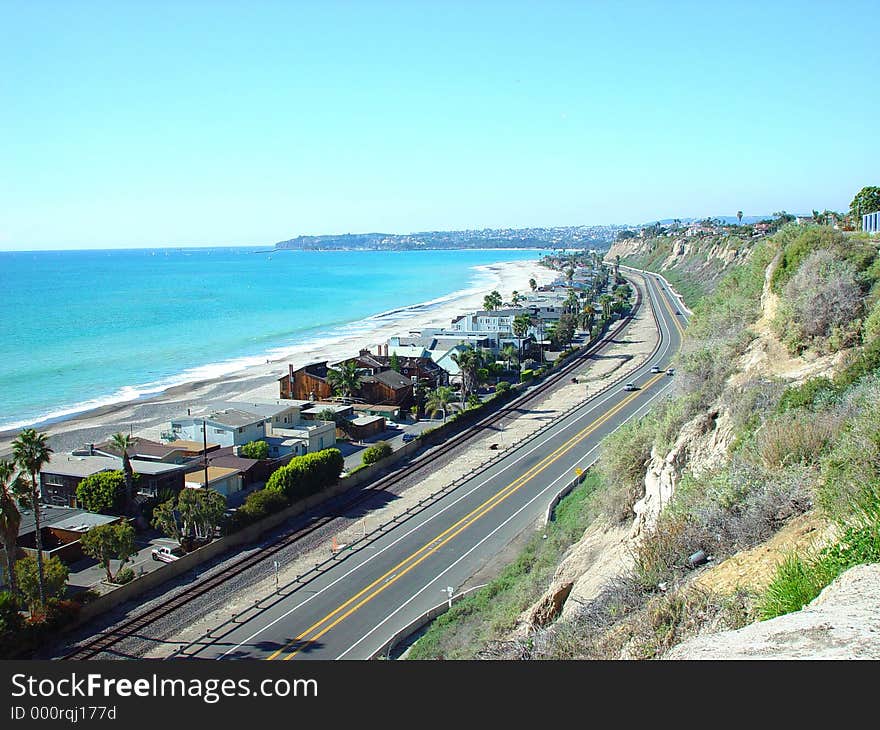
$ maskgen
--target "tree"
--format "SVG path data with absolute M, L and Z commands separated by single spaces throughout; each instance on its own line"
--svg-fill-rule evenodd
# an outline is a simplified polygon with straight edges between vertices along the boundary
M 327 380 L 337 395 L 350 399 L 355 392 L 360 388 L 361 378 L 356 361 L 351 360 L 343 363 L 337 368 L 328 370 L 327 376 Z
M 601 306 L 602 310 L 603 319 L 607 321 L 610 317 L 611 313 L 611 306 L 613 299 L 610 295 L 606 294 L 602 294 L 599 298 L 599 305 Z
M 595 306 L 591 304 L 585 304 L 581 311 L 581 328 L 586 331 L 591 331 L 597 310 Z
M 81 481 L 76 490 L 77 503 L 90 512 L 105 512 L 117 510 L 122 502 L 126 499 L 127 490 L 126 479 L 122 471 L 117 470 L 106 472 L 100 472 L 89 476 Z
M 18 474 L 14 463 L 7 460 L 0 460 L 0 538 L 3 544 L 6 557 L 9 586 L 13 596 L 17 592 L 14 568 L 21 517 L 18 502 L 19 497 L 26 494 L 27 486 L 20 472 Z
M 44 609 L 48 598 L 59 598 L 63 596 L 70 571 L 56 555 L 45 561 L 37 561 L 33 556 L 26 556 L 16 562 L 15 567 L 16 578 L 19 589 L 32 615 Z
M 454 405 L 455 395 L 452 389 L 447 386 L 440 386 L 430 394 L 425 404 L 425 413 L 433 415 L 440 410 L 443 414 L 443 420 L 445 424 L 450 408 Z
M 511 303 L 513 307 L 517 307 L 521 301 L 525 299 L 524 295 L 522 295 L 516 290 L 514 290 L 511 295 Z
M 184 538 L 209 539 L 214 535 L 215 528 L 220 522 L 226 509 L 226 498 L 214 489 L 183 489 L 178 497 L 177 509 L 180 515 L 182 523 L 181 531 Z
M 48 435 L 44 433 L 39 433 L 34 429 L 30 428 L 22 430 L 19 435 L 12 443 L 14 461 L 22 472 L 26 472 L 30 477 L 30 488 L 29 503 L 33 510 L 35 522 L 36 563 L 40 605 L 44 609 L 46 595 L 43 565 L 41 525 L 41 497 L 38 476 L 41 470 L 49 461 L 53 451 L 48 445 Z
M 502 349 L 501 354 L 507 364 L 507 369 L 510 370 L 511 368 L 511 363 L 518 360 L 518 353 L 517 348 L 511 345 L 507 345 Z
M 861 189 L 853 199 L 850 205 L 850 212 L 857 227 L 861 227 L 862 216 L 873 212 L 880 211 L 880 187 L 876 186 L 868 186 Z
M 535 279 L 530 277 L 529 281 L 529 285 L 531 289 L 533 292 L 537 290 L 537 283 Z
M 156 506 L 153 512 L 152 526 L 181 544 L 183 535 L 181 522 L 176 507 L 176 498 L 172 498 Z
M 500 294 L 497 290 L 493 290 L 492 292 L 484 297 L 483 308 L 487 311 L 495 310 L 501 307 L 503 303 L 503 300 Z
M 98 560 L 106 572 L 108 582 L 114 582 L 114 575 L 111 571 L 111 560 L 116 559 L 120 561 L 118 572 L 131 556 L 137 554 L 137 547 L 135 543 L 135 532 L 132 526 L 126 522 L 115 524 L 99 525 L 88 530 L 80 539 L 83 551 L 88 555 Z
M 738 224 L 741 224 L 741 222 L 743 215 L 743 211 L 739 210 L 738 210 L 736 214 L 736 216 L 738 220 Z
M 515 315 L 512 325 L 513 334 L 520 339 L 524 338 L 532 324 L 532 321 L 530 315 L 526 314 Z
M 389 361 L 390 368 L 394 371 L 400 373 L 400 369 L 401 365 L 400 363 L 400 359 L 396 351 L 391 354 Z
M 477 372 L 482 363 L 479 353 L 473 348 L 469 346 L 459 352 L 451 354 L 451 359 L 457 364 L 461 371 L 462 377 L 462 381 L 463 397 L 470 393 L 475 387 L 477 380 Z
M 267 459 L 269 454 L 269 444 L 264 440 L 256 440 L 243 445 L 240 449 L 240 454 L 246 458 L 260 460 Z M 328 420 L 333 420 L 332 418 Z
M 128 453 L 128 450 L 134 446 L 134 442 L 131 436 L 119 432 L 112 435 L 110 439 L 110 443 L 113 448 L 119 451 L 121 455 L 125 486 L 125 512 L 128 514 L 133 514 L 136 508 L 134 489 L 134 474 Z

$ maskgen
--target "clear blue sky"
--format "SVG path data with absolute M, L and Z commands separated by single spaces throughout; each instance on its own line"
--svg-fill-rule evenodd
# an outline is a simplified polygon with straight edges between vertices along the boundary
M 812 2 L 426 2 L 191 2 L 0 1 L 0 249 L 267 244 L 301 234 L 647 222 L 658 218 L 845 208 L 862 185 L 880 185 L 877 141 L 880 4 Z

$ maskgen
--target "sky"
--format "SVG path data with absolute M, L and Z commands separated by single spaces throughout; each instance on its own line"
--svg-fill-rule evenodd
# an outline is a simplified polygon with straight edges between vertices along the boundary
M 875 2 L 503 2 L 390 2 L 148 1 L 0 0 L 0 250 L 271 244 L 297 235 L 651 222 L 663 218 L 844 209 L 864 185 L 880 185 L 877 146 L 880 3 Z

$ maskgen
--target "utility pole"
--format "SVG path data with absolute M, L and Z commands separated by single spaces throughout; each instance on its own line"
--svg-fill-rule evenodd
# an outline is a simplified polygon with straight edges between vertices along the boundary
M 206 419 L 203 419 L 203 452 L 204 474 L 204 487 L 206 491 L 208 488 L 208 472 L 207 449 L 207 432 Z

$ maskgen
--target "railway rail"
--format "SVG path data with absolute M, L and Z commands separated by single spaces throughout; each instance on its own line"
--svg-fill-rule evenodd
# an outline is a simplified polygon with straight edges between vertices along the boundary
M 565 380 L 590 357 L 626 329 L 642 305 L 642 295 L 638 286 L 632 285 L 637 298 L 630 313 L 613 332 L 609 331 L 539 383 L 461 431 L 451 436 L 438 445 L 421 452 L 402 466 L 387 474 L 331 508 L 319 506 L 311 510 L 312 517 L 309 523 L 271 541 L 260 550 L 243 557 L 223 570 L 189 585 L 167 600 L 117 624 L 110 629 L 82 642 L 61 658 L 65 660 L 89 660 L 105 652 L 122 640 L 138 634 L 148 626 L 198 598 L 218 588 L 231 579 L 269 559 L 274 555 L 324 527 L 349 511 L 424 469 L 435 467 L 437 458 L 455 451 L 469 441 L 481 435 L 484 430 L 515 414 Z

